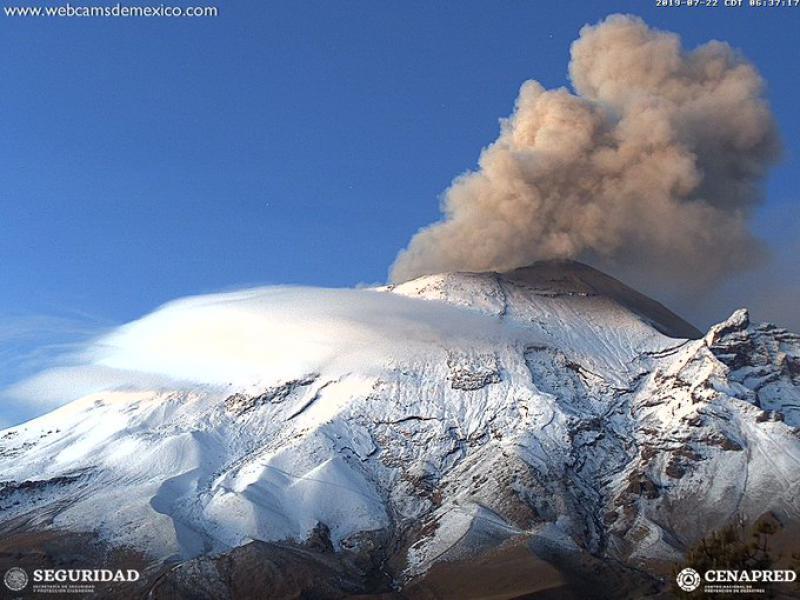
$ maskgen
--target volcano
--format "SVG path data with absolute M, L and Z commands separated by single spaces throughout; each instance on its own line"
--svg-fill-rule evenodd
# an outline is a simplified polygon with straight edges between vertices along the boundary
M 317 294 L 303 304 L 265 288 L 170 305 L 112 335 L 118 351 L 97 361 L 117 369 L 177 371 L 174 385 L 118 386 L 80 398 L 36 419 L 0 432 L 0 562 L 4 568 L 50 565 L 134 565 L 143 572 L 135 593 L 151 598 L 516 598 L 622 598 L 661 594 L 672 569 L 704 534 L 733 522 L 774 521 L 780 539 L 796 540 L 800 519 L 800 336 L 770 324 L 752 324 L 744 308 L 703 334 L 664 306 L 589 266 L 570 261 L 546 261 L 507 273 L 451 273 L 427 276 L 398 285 Z M 243 346 L 258 350 L 226 378 L 196 379 Z M 193 341 L 186 350 L 170 346 L 175 326 Z M 109 587 L 108 597 L 131 597 L 131 587 Z M 217 337 L 191 336 L 213 325 Z M 283 313 L 286 303 L 293 304 L 292 321 Z

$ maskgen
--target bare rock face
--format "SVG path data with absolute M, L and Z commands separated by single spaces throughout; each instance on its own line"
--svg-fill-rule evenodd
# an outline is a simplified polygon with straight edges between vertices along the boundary
M 751 326 L 747 309 L 739 309 L 726 321 L 712 327 L 706 337 L 706 343 L 715 356 L 730 369 L 729 379 L 752 392 L 751 401 L 767 413 L 760 416 L 761 422 L 787 420 L 796 427 L 800 426 L 800 407 L 797 403 L 796 387 L 800 385 L 800 336 L 769 323 Z
M 319 375 L 314 374 L 298 379 L 291 380 L 276 386 L 270 387 L 260 394 L 254 395 L 248 395 L 241 393 L 235 393 L 225 399 L 224 403 L 227 410 L 233 415 L 240 416 L 249 411 L 266 403 L 279 404 L 287 400 L 290 396 L 301 388 L 309 386 L 315 382 Z
M 790 533 L 800 513 L 800 337 L 770 324 L 753 325 L 741 310 L 703 335 L 662 306 L 583 264 L 552 261 L 505 274 L 443 274 L 367 292 L 405 310 L 447 309 L 442 325 L 426 322 L 411 351 L 391 351 L 377 342 L 368 362 L 357 359 L 338 371 L 325 362 L 280 378 L 220 393 L 208 389 L 99 394 L 0 434 L 0 527 L 30 536 L 90 535 L 107 549 L 129 548 L 145 558 L 150 598 L 338 598 L 370 593 L 382 598 L 485 597 L 597 597 L 640 597 L 659 589 L 659 579 L 703 533 L 739 518 L 753 523 L 767 512 Z
M 453 389 L 468 391 L 477 390 L 489 385 L 500 381 L 500 374 L 497 359 L 494 355 L 475 356 L 471 357 L 454 353 L 449 356 L 447 363 L 450 370 L 448 378 Z
M 379 582 L 368 581 L 348 555 L 319 552 L 315 549 L 286 543 L 277 544 L 254 541 L 218 557 L 202 557 L 182 563 L 162 575 L 149 589 L 147 597 L 152 600 L 171 600 L 175 598 L 193 598 L 199 600 L 225 600 L 309 598 L 344 598 L 369 591 L 378 591 L 382 588 Z

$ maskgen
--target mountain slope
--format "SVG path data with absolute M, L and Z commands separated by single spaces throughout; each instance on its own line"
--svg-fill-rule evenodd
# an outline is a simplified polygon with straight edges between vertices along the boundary
M 237 556 L 246 563 L 258 555 L 291 562 L 310 545 L 325 554 L 317 568 L 346 575 L 352 589 L 366 591 L 418 585 L 437 564 L 467 564 L 486 551 L 508 552 L 520 540 L 561 576 L 576 559 L 610 577 L 622 570 L 673 561 L 703 531 L 738 517 L 752 520 L 769 511 L 785 524 L 800 523 L 800 342 L 797 336 L 770 325 L 752 327 L 742 310 L 698 340 L 669 337 L 664 332 L 695 336 L 695 330 L 666 309 L 597 271 L 576 263 L 551 262 L 505 274 L 444 274 L 395 286 L 328 297 L 324 315 L 308 304 L 292 336 L 263 340 L 296 359 L 284 377 L 269 368 L 228 384 L 175 384 L 172 389 L 109 391 L 93 394 L 25 424 L 0 433 L 0 530 L 87 532 L 111 547 L 133 548 L 146 556 L 155 575 L 168 565 L 190 561 L 158 580 L 178 590 L 183 576 L 220 568 L 214 556 Z M 129 348 L 158 343 L 152 322 L 184 320 L 190 332 L 218 317 L 219 299 L 191 303 L 192 310 L 169 307 L 128 327 L 121 357 L 139 363 Z M 257 319 L 284 320 L 261 290 L 234 297 L 236 312 L 257 331 Z M 254 540 L 268 543 L 251 552 L 230 553 Z M 326 344 L 341 350 L 336 357 L 315 350 Z

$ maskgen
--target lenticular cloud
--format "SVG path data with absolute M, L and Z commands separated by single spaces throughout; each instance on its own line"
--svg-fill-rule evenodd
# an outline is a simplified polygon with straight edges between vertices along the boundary
M 755 67 L 725 43 L 713 41 L 687 53 L 677 35 L 649 28 L 639 17 L 614 15 L 594 26 L 585 26 L 572 46 L 569 71 L 574 93 L 562 88 L 549 91 L 534 80 L 523 83 L 512 115 L 502 122 L 500 137 L 481 153 L 478 170 L 458 177 L 444 195 L 442 220 L 418 231 L 393 264 L 391 278 L 398 282 L 426 274 L 451 271 L 504 271 L 547 258 L 579 258 L 620 272 L 654 271 L 676 284 L 700 288 L 755 264 L 764 252 L 748 227 L 749 217 L 762 198 L 760 187 L 766 172 L 780 153 L 773 117 L 764 96 L 764 83 Z
M 101 390 L 160 389 L 194 389 L 201 386 L 261 389 L 270 382 L 295 378 L 323 370 L 341 374 L 353 371 L 368 373 L 373 369 L 384 368 L 386 356 L 401 360 L 439 352 L 451 345 L 474 345 L 512 339 L 522 334 L 514 327 L 458 307 L 372 290 L 329 289 L 305 287 L 265 287 L 179 299 L 100 337 L 60 365 L 11 387 L 6 393 L 10 398 L 40 406 L 57 405 Z

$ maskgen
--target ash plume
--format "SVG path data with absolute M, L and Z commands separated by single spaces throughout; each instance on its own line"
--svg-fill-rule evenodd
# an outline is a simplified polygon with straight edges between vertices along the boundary
M 402 281 L 426 274 L 448 271 L 503 271 L 548 258 L 575 258 L 631 274 L 654 273 L 687 290 L 702 288 L 758 263 L 766 251 L 749 229 L 750 216 L 762 199 L 761 182 L 781 150 L 772 114 L 764 95 L 764 83 L 756 68 L 727 44 L 714 40 L 691 51 L 683 50 L 679 35 L 650 28 L 637 16 L 613 15 L 596 25 L 583 27 L 571 48 L 569 73 L 574 93 L 565 88 L 548 90 L 533 79 L 522 84 L 513 114 L 502 122 L 500 137 L 481 153 L 478 170 L 456 178 L 442 199 L 443 219 L 417 232 L 392 266 L 391 280 Z

